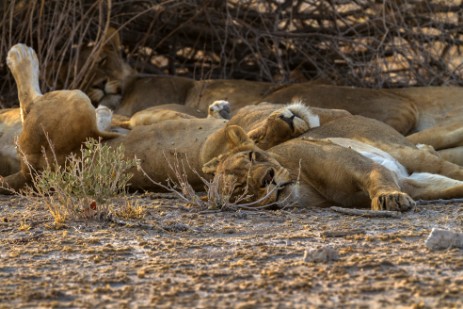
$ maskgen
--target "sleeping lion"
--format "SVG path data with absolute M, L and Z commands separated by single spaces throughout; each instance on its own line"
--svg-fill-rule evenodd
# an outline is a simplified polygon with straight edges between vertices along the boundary
M 17 44 L 9 50 L 7 57 L 7 64 L 15 79 L 17 85 L 20 104 L 19 113 L 21 124 L 21 131 L 17 140 L 17 144 L 21 158 L 19 171 L 2 179 L 4 186 L 14 189 L 19 189 L 31 179 L 30 167 L 39 171 L 49 162 L 55 160 L 62 165 L 69 154 L 80 149 L 82 143 L 88 138 L 101 138 L 105 139 L 117 137 L 116 133 L 100 131 L 97 126 L 95 110 L 87 96 L 79 90 L 69 90 L 55 91 L 42 94 L 39 85 L 39 65 L 36 53 L 33 49 L 23 44 Z M 50 147 L 52 141 L 53 148 Z M 4 112 L 3 116 L 7 116 Z
M 219 193 L 233 196 L 242 202 L 254 202 L 258 205 L 273 205 L 284 206 L 294 204 L 301 206 L 322 206 L 339 205 L 347 207 L 370 207 L 377 210 L 391 210 L 404 211 L 410 209 L 414 204 L 414 199 L 449 199 L 463 196 L 463 168 L 443 159 L 435 153 L 426 149 L 420 149 L 392 128 L 378 121 L 360 116 L 344 116 L 318 127 L 312 127 L 297 138 L 292 138 L 288 133 L 286 141 L 282 142 L 282 137 L 271 134 L 275 121 L 261 121 L 261 135 L 253 135 L 245 144 L 215 158 L 203 166 L 203 171 L 214 174 L 214 180 L 219 186 Z M 287 126 L 287 131 L 295 127 L 295 122 L 287 121 L 278 121 L 279 126 Z M 303 119 L 307 117 L 300 115 L 292 119 Z M 260 149 L 256 144 L 263 145 L 267 150 Z M 265 113 L 270 120 L 276 118 Z

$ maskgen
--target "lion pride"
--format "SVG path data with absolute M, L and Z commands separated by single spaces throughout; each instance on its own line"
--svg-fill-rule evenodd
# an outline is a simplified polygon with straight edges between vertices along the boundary
M 102 105 L 107 100 L 116 113 L 128 116 L 150 107 L 163 104 L 179 104 L 206 112 L 209 104 L 216 100 L 226 100 L 230 102 L 231 108 L 234 112 L 245 106 L 262 102 L 279 103 L 286 103 L 296 100 L 300 100 L 309 106 L 345 110 L 351 113 L 379 120 L 391 126 L 404 135 L 410 135 L 409 139 L 416 144 L 428 144 L 441 152 L 442 157 L 463 166 L 463 131 L 458 128 L 463 118 L 463 109 L 461 105 L 463 98 L 463 89 L 459 87 L 417 87 L 398 89 L 369 89 L 328 85 L 308 82 L 276 86 L 272 83 L 241 80 L 194 80 L 181 77 L 139 74 L 121 59 L 118 44 L 111 44 L 115 48 L 106 50 L 113 60 L 100 69 L 107 76 L 109 84 L 118 86 L 109 87 L 121 90 L 116 100 L 111 90 L 101 101 Z M 120 40 L 114 40 L 119 44 Z
M 357 125 L 345 115 L 320 127 L 310 124 L 314 115 L 304 116 L 304 110 L 295 110 L 285 107 L 276 114 L 270 113 L 272 119 L 280 119 L 284 122 L 263 121 L 262 125 L 270 126 L 283 123 L 293 128 L 309 129 L 306 134 L 313 134 L 319 130 L 327 130 L 326 136 L 302 136 L 272 147 L 266 151 L 259 150 L 251 139 L 239 125 L 227 124 L 224 120 L 202 119 L 171 120 L 158 124 L 136 127 L 125 136 L 100 130 L 95 110 L 87 96 L 78 90 L 53 92 L 42 94 L 38 87 L 38 65 L 35 52 L 25 45 L 17 44 L 9 51 L 7 62 L 17 82 L 23 126 L 18 142 L 23 155 L 20 172 L 6 177 L 3 181 L 12 188 L 17 190 L 31 178 L 25 162 L 39 171 L 52 155 L 57 157 L 58 163 L 62 163 L 67 155 L 78 150 L 87 137 L 103 137 L 111 145 L 125 145 L 127 156 L 140 158 L 145 171 L 135 175 L 133 185 L 140 188 L 156 190 L 156 182 L 162 182 L 172 176 L 172 171 L 166 168 L 166 158 L 179 158 L 191 167 L 191 180 L 196 187 L 201 184 L 195 183 L 194 176 L 201 181 L 198 169 L 203 166 L 205 172 L 215 171 L 215 177 L 223 177 L 222 185 L 232 183 L 237 191 L 257 199 L 262 203 L 277 203 L 296 196 L 298 203 L 323 206 L 332 202 L 347 206 L 370 205 L 374 209 L 407 210 L 414 204 L 413 198 L 449 198 L 462 195 L 462 182 L 448 177 L 461 178 L 461 168 L 438 158 L 431 162 L 427 156 L 421 163 L 422 171 L 407 169 L 392 156 L 397 155 L 399 160 L 410 160 L 416 150 L 393 153 L 391 149 L 397 145 L 413 149 L 400 134 L 387 132 L 392 129 L 378 121 L 363 119 Z M 355 135 L 363 123 L 366 127 L 361 135 L 347 138 L 334 136 L 333 129 L 327 129 L 331 123 L 340 130 Z M 364 136 L 368 138 L 368 133 L 372 133 L 372 139 L 380 145 L 387 145 L 391 154 L 361 141 Z M 443 161 L 439 171 L 444 175 L 427 172 L 439 160 Z M 298 112 L 300 117 L 299 124 L 294 126 Z M 45 146 L 45 158 L 41 148 Z M 301 122 L 308 121 L 306 128 Z M 153 179 L 148 182 L 146 175 Z M 346 127 L 341 126 L 344 120 Z
M 20 159 L 19 171 L 2 179 L 3 187 L 2 194 L 20 189 L 31 180 L 31 171 L 38 172 L 46 166 L 48 162 L 64 163 L 67 156 L 80 150 L 82 143 L 89 138 L 100 138 L 111 145 L 124 145 L 128 157 L 138 156 L 144 171 L 135 171 L 133 186 L 146 189 L 157 186 L 150 180 L 165 182 L 172 174 L 165 162 L 173 155 L 177 158 L 186 159 L 185 164 L 189 164 L 192 170 L 200 171 L 203 164 L 224 151 L 228 151 L 237 144 L 242 144 L 247 137 L 243 130 L 236 126 L 225 126 L 227 121 L 222 119 L 175 119 L 156 124 L 136 127 L 126 135 L 105 131 L 111 121 L 112 113 L 106 108 L 95 109 L 86 95 L 79 90 L 61 90 L 42 94 L 39 87 L 39 66 L 35 50 L 23 44 L 15 44 L 8 53 L 7 63 L 17 83 L 20 108 L 2 112 L 4 124 L 8 125 L 9 116 L 15 120 L 11 126 L 16 126 L 19 117 L 21 124 L 17 143 Z M 192 178 L 197 175 L 191 171 Z M 1 136 L 7 138 L 6 134 Z

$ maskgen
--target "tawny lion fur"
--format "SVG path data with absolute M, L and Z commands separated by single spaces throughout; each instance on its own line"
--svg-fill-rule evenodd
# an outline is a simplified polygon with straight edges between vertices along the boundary
M 18 89 L 18 96 L 20 103 L 19 113 L 22 124 L 22 128 L 17 141 L 18 150 L 21 156 L 20 171 L 3 179 L 3 185 L 14 190 L 21 188 L 31 178 L 29 166 L 38 172 L 50 162 L 55 162 L 59 164 L 63 164 L 67 155 L 79 149 L 82 143 L 89 137 L 98 138 L 113 138 L 119 134 L 98 131 L 95 110 L 87 96 L 79 90 L 55 91 L 43 94 L 40 90 L 38 77 L 39 73 L 39 66 L 37 57 L 33 49 L 23 44 L 17 44 L 8 51 L 7 64 L 15 79 Z
M 38 171 L 49 162 L 63 163 L 67 155 L 78 150 L 83 142 L 90 137 L 107 139 L 110 145 L 124 145 L 127 156 L 141 159 L 143 170 L 156 182 L 164 182 L 173 175 L 168 163 L 175 164 L 176 160 L 184 165 L 189 180 L 195 188 L 201 187 L 202 166 L 206 172 L 215 171 L 216 177 L 233 180 L 222 183 L 243 183 L 246 178 L 247 194 L 253 194 L 256 198 L 263 197 L 261 203 L 279 203 L 294 198 L 298 204 L 323 206 L 332 203 L 348 206 L 369 205 L 374 209 L 407 210 L 414 204 L 413 198 L 444 198 L 461 197 L 463 173 L 460 167 L 444 160 L 430 151 L 416 149 L 414 144 L 383 123 L 369 119 L 349 116 L 348 112 L 373 116 L 402 130 L 409 131 L 416 127 L 417 119 L 424 119 L 408 91 L 398 94 L 387 92 L 337 87 L 301 85 L 274 90 L 268 95 L 268 85 L 238 81 L 213 82 L 205 88 L 217 90 L 205 95 L 201 91 L 201 98 L 207 97 L 211 103 L 215 95 L 228 99 L 234 107 L 248 104 L 254 97 L 267 98 L 271 101 L 288 100 L 292 92 L 309 103 L 316 98 L 319 103 L 348 110 L 327 113 L 326 119 L 300 106 L 284 106 L 274 110 L 261 105 L 261 111 L 252 116 L 233 121 L 206 119 L 177 119 L 135 128 L 125 136 L 98 129 L 96 112 L 88 97 L 79 90 L 58 91 L 42 94 L 38 82 L 38 63 L 34 50 L 19 43 L 10 49 L 7 62 L 17 83 L 20 108 L 16 115 L 21 119 L 22 127 L 18 140 L 18 147 L 22 157 L 20 171 L 3 179 L 4 185 L 17 190 L 30 180 L 29 166 Z M 166 81 L 164 90 L 172 91 L 171 98 L 185 94 L 185 106 L 196 106 L 188 101 L 190 97 L 199 102 L 194 90 L 199 84 L 184 80 L 178 84 L 173 80 Z M 133 187 L 156 190 L 157 186 L 140 171 L 134 171 Z M 423 104 L 434 108 L 434 112 L 457 105 L 453 100 L 447 104 Z M 381 165 L 378 160 L 392 160 L 396 169 Z M 431 126 L 445 122 L 445 117 L 428 116 L 435 121 Z M 425 175 L 404 174 L 399 166 L 405 166 L 409 173 L 429 173 Z M 369 113 L 381 106 L 384 116 Z M 316 117 L 327 124 L 317 129 Z M 123 90 L 130 94 L 127 81 L 122 81 Z M 256 143 L 269 150 L 259 150 Z M 437 133 L 445 135 L 447 127 Z M 333 100 L 338 95 L 339 104 Z M 183 101 L 175 99 L 168 103 Z
M 111 60 L 100 70 L 108 77 L 111 85 L 119 85 L 115 88 L 120 90 L 118 100 L 112 100 L 112 95 L 108 95 L 106 100 L 110 101 L 115 113 L 130 116 L 137 112 L 153 106 L 174 103 L 206 112 L 210 103 L 217 100 L 227 100 L 230 104 L 231 110 L 235 113 L 242 107 L 262 102 L 279 103 L 286 103 L 296 100 L 300 100 L 309 106 L 345 110 L 351 113 L 379 120 L 391 126 L 404 135 L 410 135 L 409 139 L 416 144 L 428 144 L 441 153 L 442 157 L 463 166 L 463 130 L 458 126 L 463 120 L 463 109 L 461 105 L 463 98 L 463 89 L 459 87 L 418 87 L 399 89 L 367 89 L 326 85 L 308 82 L 277 86 L 271 83 L 240 80 L 195 80 L 179 77 L 147 75 L 140 75 L 122 60 L 119 53 L 120 42 L 117 38 L 111 49 L 105 50 Z
M 212 160 L 204 166 L 204 171 L 215 173 L 215 181 L 219 183 L 222 192 L 233 192 L 234 196 L 251 196 L 261 204 L 289 205 L 294 203 L 300 206 L 322 206 L 339 205 L 349 207 L 363 206 L 379 209 L 403 211 L 411 208 L 414 204 L 414 199 L 425 199 L 454 198 L 463 196 L 463 168 L 444 160 L 434 153 L 426 149 L 419 149 L 395 130 L 378 121 L 360 116 L 345 116 L 327 123 L 320 127 L 310 129 L 301 136 L 276 145 L 265 151 L 247 141 L 245 146 L 239 147 Z

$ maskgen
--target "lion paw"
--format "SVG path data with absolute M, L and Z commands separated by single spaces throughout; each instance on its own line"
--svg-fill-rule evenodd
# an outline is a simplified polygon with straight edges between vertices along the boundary
M 33 49 L 23 44 L 15 44 L 8 52 L 7 59 L 7 64 L 11 71 L 15 79 L 18 89 L 18 94 L 21 104 L 21 108 L 24 116 L 26 115 L 35 97 L 41 95 L 39 84 L 39 65 L 37 55 Z
M 229 102 L 224 100 L 218 100 L 213 102 L 213 103 L 209 105 L 208 114 L 208 118 L 225 119 L 230 119 L 231 117 L 231 111 Z
M 406 193 L 396 191 L 396 192 L 385 193 L 381 194 L 373 199 L 371 204 L 373 210 L 379 210 L 400 211 L 407 211 L 412 209 L 416 204 L 414 200 Z
M 284 107 L 274 112 L 270 117 L 271 118 L 273 117 L 282 121 L 286 122 L 291 129 L 292 133 L 292 137 L 296 137 L 306 132 L 311 128 L 319 126 L 319 118 L 317 115 L 313 115 L 311 111 L 304 105 L 300 103 L 294 103 Z
M 7 63 L 11 70 L 16 70 L 20 68 L 25 69 L 20 67 L 31 65 L 38 68 L 38 60 L 37 56 L 35 52 L 32 48 L 27 46 L 23 44 L 17 44 L 10 48 L 7 57 Z

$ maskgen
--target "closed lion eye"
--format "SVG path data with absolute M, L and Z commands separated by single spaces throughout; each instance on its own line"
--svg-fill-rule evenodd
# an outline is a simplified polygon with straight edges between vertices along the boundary
M 262 178 L 261 187 L 263 188 L 268 186 L 273 183 L 274 183 L 275 172 L 273 168 L 270 168 L 267 172 L 263 179 Z
M 255 160 L 255 155 L 253 151 L 251 151 L 247 154 L 249 155 L 249 160 L 252 162 L 256 161 Z
M 266 155 L 264 154 L 266 153 L 258 152 L 253 152 L 253 161 L 258 162 L 268 162 L 268 159 Z

